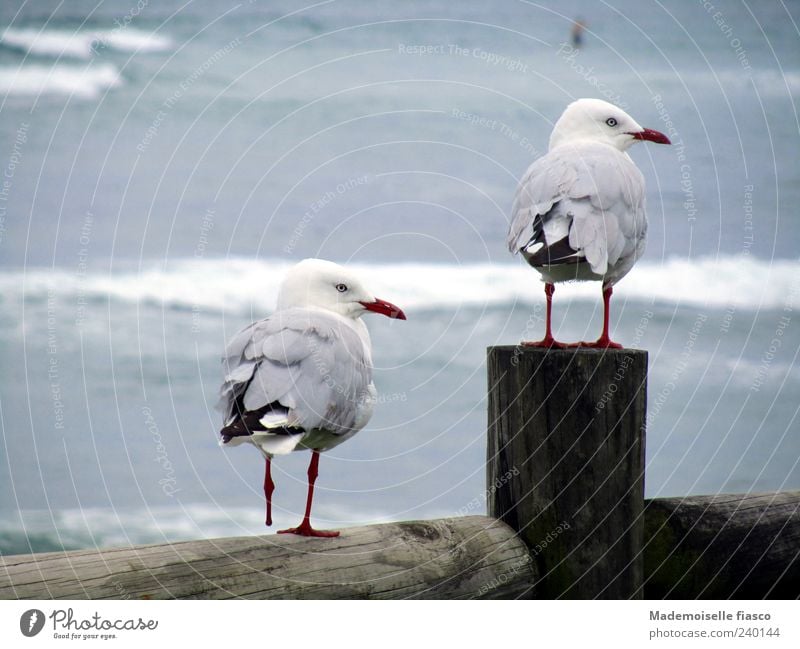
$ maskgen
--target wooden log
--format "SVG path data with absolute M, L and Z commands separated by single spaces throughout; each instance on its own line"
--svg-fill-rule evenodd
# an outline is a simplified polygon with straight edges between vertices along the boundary
M 647 501 L 645 511 L 645 545 L 644 552 L 645 572 L 644 595 L 649 599 L 731 598 L 742 599 L 776 598 L 793 599 L 800 597 L 800 491 L 750 495 L 746 494 L 654 499 Z
M 641 598 L 643 522 L 644 431 L 646 402 L 647 352 L 636 350 L 554 350 L 506 346 L 488 349 L 489 411 L 487 464 L 488 512 L 516 529 L 529 546 L 540 576 L 534 591 L 534 598 Z
M 2 557 L 0 573 L 0 598 L 51 599 L 219 599 L 240 598 L 269 599 L 297 599 L 510 598 L 526 591 L 533 579 L 533 567 L 526 547 L 507 525 L 480 515 L 447 519 L 396 523 L 343 529 L 339 538 L 326 539 L 279 535 L 227 538 L 108 550 L 75 551 Z

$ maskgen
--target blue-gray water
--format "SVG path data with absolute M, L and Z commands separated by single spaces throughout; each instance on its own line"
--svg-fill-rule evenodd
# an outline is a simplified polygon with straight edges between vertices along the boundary
M 546 146 L 552 123 L 572 98 L 595 95 L 616 101 L 644 125 L 668 132 L 675 146 L 638 145 L 630 152 L 647 178 L 650 237 L 647 255 L 615 291 L 612 315 L 617 340 L 650 351 L 647 491 L 649 496 L 800 488 L 798 424 L 800 331 L 796 311 L 800 303 L 798 127 L 796 100 L 800 87 L 797 4 L 721 2 L 710 12 L 699 1 L 666 8 L 652 2 L 566 3 L 324 2 L 304 8 L 295 3 L 152 3 L 140 11 L 124 1 L 4 4 L 0 8 L 0 411 L 4 460 L 0 465 L 0 550 L 8 552 L 262 532 L 261 461 L 253 449 L 222 450 L 216 445 L 218 357 L 226 337 L 272 308 L 280 275 L 291 262 L 314 255 L 361 266 L 377 294 L 406 308 L 408 322 L 371 318 L 380 404 L 367 430 L 323 457 L 315 513 L 321 527 L 482 511 L 485 443 L 485 346 L 541 336 L 542 292 L 536 275 L 509 257 L 503 241 L 516 180 Z M 594 338 L 601 327 L 598 285 L 558 287 L 555 318 L 564 339 Z M 306 453 L 275 462 L 277 525 L 293 524 L 304 504 Z M 589 25 L 585 48 L 574 53 L 565 44 L 572 18 L 581 15 Z

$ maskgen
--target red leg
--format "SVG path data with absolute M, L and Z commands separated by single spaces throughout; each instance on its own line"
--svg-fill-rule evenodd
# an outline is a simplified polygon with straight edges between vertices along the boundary
M 613 290 L 611 286 L 606 286 L 603 291 L 604 305 L 604 312 L 603 331 L 600 338 L 596 342 L 592 344 L 592 347 L 599 348 L 621 349 L 622 345 L 618 343 L 611 341 L 609 334 L 610 306 L 610 300 L 613 293 Z
M 612 341 L 609 336 L 609 324 L 610 300 L 613 293 L 612 287 L 608 286 L 603 289 L 604 307 L 603 331 L 600 337 L 597 341 L 589 343 L 583 342 L 577 343 L 571 346 L 588 348 L 611 349 L 622 349 L 622 345 Z
M 546 332 L 545 336 L 541 341 L 533 342 L 523 341 L 522 345 L 528 347 L 553 348 L 562 349 L 565 345 L 554 340 L 551 329 L 552 298 L 554 291 L 554 285 L 550 283 L 545 283 L 546 305 Z
M 266 499 L 266 519 L 265 523 L 267 527 L 272 525 L 272 496 L 275 486 L 271 478 L 271 459 L 267 456 L 266 461 L 264 483 L 264 491 Z
M 337 531 L 320 531 L 312 528 L 310 522 L 310 516 L 315 482 L 318 475 L 319 453 L 316 451 L 312 451 L 312 456 L 308 470 L 308 492 L 307 501 L 304 519 L 298 527 L 279 531 L 278 534 L 291 533 L 305 536 L 324 537 L 337 537 L 340 533 Z

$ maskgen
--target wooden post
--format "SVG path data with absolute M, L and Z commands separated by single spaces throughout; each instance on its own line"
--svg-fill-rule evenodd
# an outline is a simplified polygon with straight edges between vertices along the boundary
M 487 477 L 489 515 L 499 518 L 517 530 L 530 549 L 539 577 L 532 590 L 535 598 L 641 598 L 643 573 L 644 430 L 646 406 L 647 352 L 638 350 L 551 350 L 513 346 L 488 348 L 488 379 L 489 383 Z

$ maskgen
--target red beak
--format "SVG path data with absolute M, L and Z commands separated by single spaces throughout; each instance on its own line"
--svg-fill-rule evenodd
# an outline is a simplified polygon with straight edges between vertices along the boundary
M 649 141 L 660 144 L 670 145 L 671 143 L 669 139 L 663 133 L 650 129 L 645 128 L 642 132 L 628 133 L 636 139 L 644 141 Z
M 386 301 L 376 298 L 374 302 L 359 302 L 363 307 L 369 311 L 381 314 L 393 319 L 407 320 L 407 319 L 403 311 L 398 307 Z

